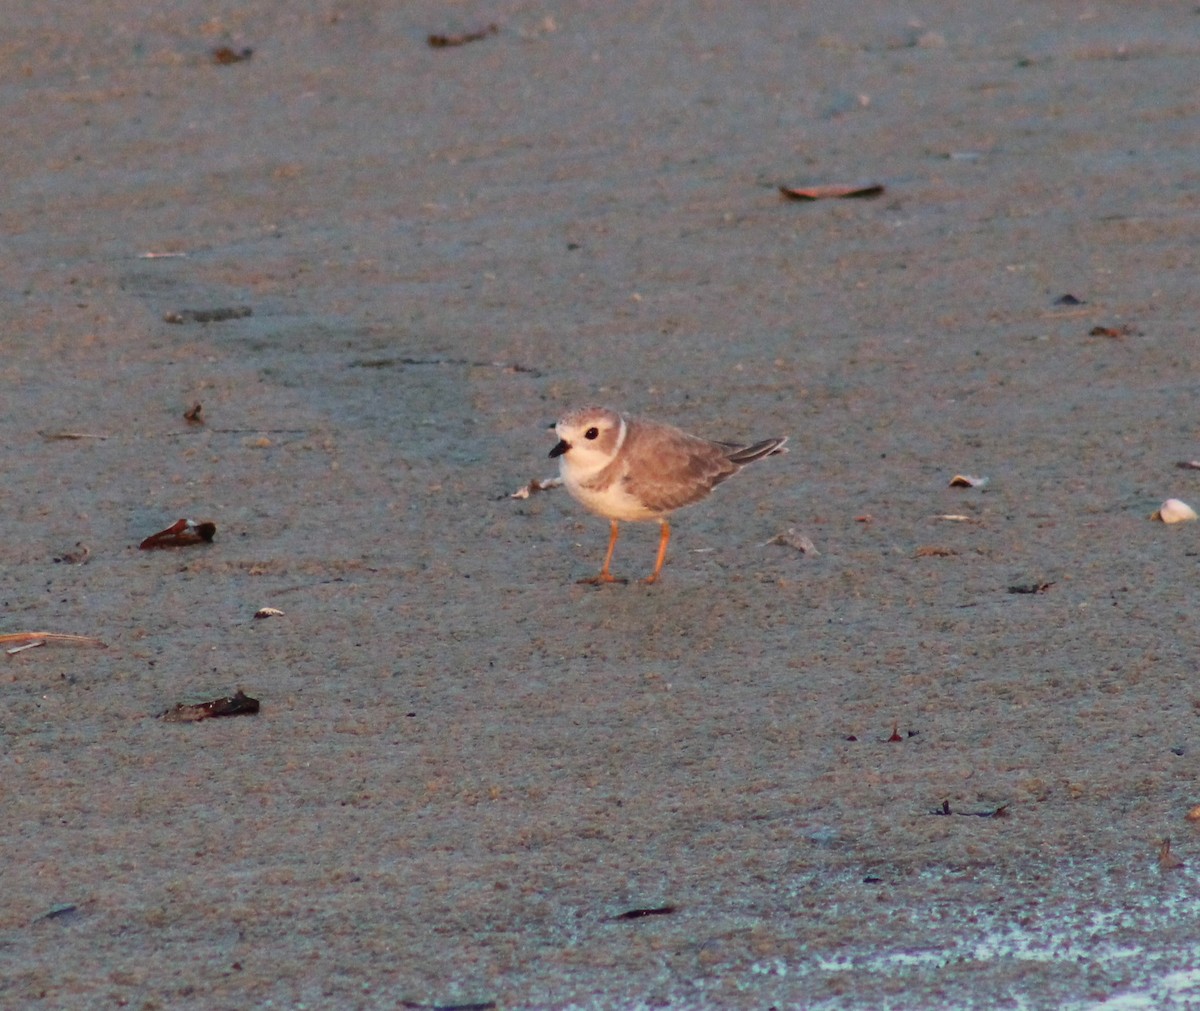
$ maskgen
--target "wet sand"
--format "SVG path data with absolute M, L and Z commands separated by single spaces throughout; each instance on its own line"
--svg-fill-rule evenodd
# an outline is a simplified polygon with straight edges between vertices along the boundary
M 1196 613 L 1200 526 L 1147 519 L 1167 496 L 1200 504 L 1196 410 L 1199 17 L 1186 5 L 839 5 L 392 5 L 330 1 L 310 11 L 109 5 L 10 14 L 3 44 L 5 140 L 0 583 L 4 628 L 99 635 L 107 650 L 50 644 L 1 658 L 0 1005 L 13 1008 L 380 1008 L 494 1003 L 497 1008 L 1174 1008 L 1200 1000 L 1197 787 Z M 608 529 L 558 490 L 514 501 L 509 492 L 554 472 L 546 424 L 581 402 L 609 403 L 727 441 L 790 434 L 791 454 L 756 465 L 678 521 L 659 585 L 577 586 L 600 565 Z M 171 724 L 155 714 L 241 690 L 262 701 L 259 715 Z M 212 545 L 142 553 L 138 541 L 183 516 L 217 523 Z M 882 182 L 878 199 L 787 202 L 778 184 Z M 636 577 L 653 565 L 656 527 L 625 527 L 613 568 Z M 216 323 L 166 323 L 172 311 L 245 306 L 253 314 Z M 499 31 L 462 47 L 430 48 L 427 34 L 475 31 L 495 22 Z M 768 542 L 790 528 L 812 539 L 819 555 Z M 988 478 L 980 488 L 948 488 L 958 472 Z M 1164 837 L 1184 866 L 1159 867 Z M 253 56 L 216 66 L 216 46 Z

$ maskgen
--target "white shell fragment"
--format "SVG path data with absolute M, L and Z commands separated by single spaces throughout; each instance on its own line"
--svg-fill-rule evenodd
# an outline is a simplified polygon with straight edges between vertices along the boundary
M 516 499 L 527 499 L 532 494 L 539 492 L 546 491 L 559 487 L 562 483 L 561 478 L 553 477 L 541 480 L 533 479 L 526 485 L 518 489 L 509 496 L 509 498 Z
M 761 546 L 774 545 L 781 545 L 790 547 L 804 554 L 819 556 L 819 552 L 810 538 L 794 528 L 789 529 L 777 535 L 766 542 Z
M 280 609 L 272 607 L 263 607 L 256 611 L 254 615 L 254 619 L 263 619 L 276 616 L 282 616 L 286 613 Z
M 949 483 L 949 487 L 981 487 L 987 484 L 989 478 L 958 474 L 953 477 Z
M 1196 520 L 1200 518 L 1194 509 L 1186 503 L 1180 500 L 1172 498 L 1163 502 L 1159 508 L 1149 517 L 1167 524 Z

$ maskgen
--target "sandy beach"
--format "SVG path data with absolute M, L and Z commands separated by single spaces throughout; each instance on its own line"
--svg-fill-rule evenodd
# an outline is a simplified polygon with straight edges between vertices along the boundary
M 1200 525 L 1149 519 L 1167 497 L 1200 504 L 1197 423 L 1200 15 L 1188 4 L 461 4 L 353 2 L 135 5 L 91 2 L 8 11 L 0 51 L 5 138 L 0 277 L 1 632 L 96 636 L 106 646 L 54 641 L 0 656 L 0 1007 L 15 1009 L 477 1008 L 518 1009 L 1167 1009 L 1200 1006 L 1200 862 L 1197 620 Z M 556 474 L 549 423 L 583 403 L 607 404 L 728 442 L 789 435 L 789 455 L 760 463 L 675 519 L 670 554 L 658 585 L 583 586 L 602 560 L 609 528 L 558 489 L 513 499 L 514 490 Z M 624 525 L 613 570 L 637 578 L 653 566 L 657 525 Z M 242 691 L 260 702 L 257 714 L 176 723 L 161 714 Z M 215 523 L 212 543 L 139 551 L 141 540 L 182 518 Z M 875 197 L 789 201 L 778 187 L 882 185 Z

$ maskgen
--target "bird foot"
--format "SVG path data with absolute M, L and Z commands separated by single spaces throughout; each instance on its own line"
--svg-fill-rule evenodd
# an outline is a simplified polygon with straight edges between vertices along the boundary
M 627 584 L 629 580 L 612 576 L 606 569 L 595 576 L 577 580 L 577 584 L 596 585 L 602 585 L 610 583 L 614 583 Z

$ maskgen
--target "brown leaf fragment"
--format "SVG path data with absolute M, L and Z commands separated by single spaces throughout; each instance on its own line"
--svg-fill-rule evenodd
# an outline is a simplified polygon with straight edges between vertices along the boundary
M 58 643 L 99 648 L 107 648 L 107 644 L 95 637 L 70 634 L 46 632 L 20 632 L 0 635 L 0 647 L 7 647 L 10 654 L 21 648 L 27 648 L 31 645 L 39 645 L 47 643 Z
M 205 420 L 203 417 L 203 407 L 201 402 L 197 401 L 184 413 L 183 417 L 189 424 L 194 425 L 201 426 L 205 424 Z
M 139 550 L 146 550 L 174 548 L 212 542 L 216 531 L 216 524 L 210 521 L 198 522 L 188 519 L 180 519 L 169 527 L 146 538 L 139 545 Z
M 800 201 L 813 201 L 825 199 L 866 199 L 878 197 L 886 191 L 883 184 L 871 183 L 869 184 L 829 184 L 804 187 L 793 187 L 782 185 L 778 187 L 783 196 L 791 200 Z
M 1089 336 L 1097 336 L 1118 339 L 1129 336 L 1140 335 L 1131 324 L 1122 324 L 1114 327 L 1097 325 L 1089 331 Z
M 254 51 L 250 48 L 244 48 L 240 50 L 235 50 L 227 46 L 220 46 L 210 51 L 210 60 L 217 65 L 229 65 L 249 60 L 252 56 Z
M 246 695 L 239 688 L 234 696 L 215 699 L 204 703 L 192 705 L 180 703 L 158 715 L 166 722 L 197 722 L 210 718 L 257 714 L 260 710 L 260 701 Z
M 164 314 L 163 318 L 165 322 L 174 324 L 197 323 L 203 324 L 233 320 L 253 316 L 253 309 L 249 306 L 237 306 L 235 307 L 220 307 L 208 309 L 184 309 L 169 311 Z
M 915 558 L 932 557 L 949 557 L 958 555 L 958 550 L 946 546 L 936 545 L 924 545 L 917 548 L 914 555 Z
M 646 908 L 637 908 L 631 909 L 611 917 L 613 921 L 626 920 L 632 920 L 652 916 L 670 915 L 676 911 L 676 907 L 667 904 L 667 906 Z
M 433 48 L 443 48 L 460 46 L 483 39 L 499 32 L 498 27 L 494 22 L 477 31 L 455 34 L 430 34 L 427 38 L 428 45 Z
M 1161 870 L 1173 870 L 1182 868 L 1184 865 L 1184 861 L 1172 852 L 1170 838 L 1164 838 L 1161 843 L 1158 855 L 1158 865 Z
M 1200 822 L 1200 805 L 1196 805 L 1189 810 L 1185 816 L 1188 821 L 1196 822 Z
M 1011 594 L 1037 594 L 1046 592 L 1049 588 L 1055 585 L 1055 581 L 1047 581 L 1031 583 L 1010 585 L 1006 591 Z

